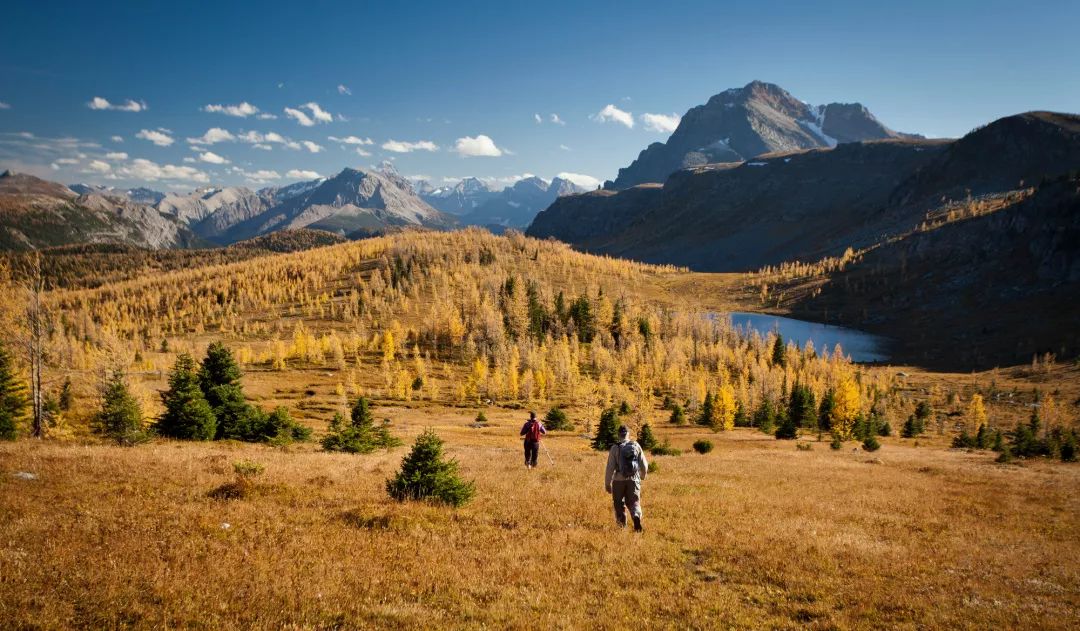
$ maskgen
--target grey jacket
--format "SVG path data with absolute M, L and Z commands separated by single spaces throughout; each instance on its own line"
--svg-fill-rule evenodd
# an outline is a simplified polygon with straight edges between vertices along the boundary
M 624 481 L 630 479 L 642 481 L 646 478 L 647 474 L 648 464 L 643 451 L 636 441 L 625 440 L 612 446 L 609 452 L 605 474 L 605 488 L 610 488 L 612 481 Z M 619 473 L 618 468 L 618 459 L 621 446 L 627 442 L 631 442 L 637 449 L 637 472 L 633 478 L 628 478 Z

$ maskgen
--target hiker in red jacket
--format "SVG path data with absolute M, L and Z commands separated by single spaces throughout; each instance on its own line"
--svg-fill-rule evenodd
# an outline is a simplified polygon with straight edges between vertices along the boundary
M 536 413 L 531 411 L 529 420 L 521 427 L 520 436 L 524 436 L 524 451 L 526 467 L 530 469 L 536 467 L 539 451 L 541 437 L 546 434 L 546 430 L 542 423 L 536 418 Z

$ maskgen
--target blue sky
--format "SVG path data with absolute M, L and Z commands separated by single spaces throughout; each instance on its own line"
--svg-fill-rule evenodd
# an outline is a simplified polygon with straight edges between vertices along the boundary
M 0 165 L 70 183 L 82 181 L 173 190 L 212 184 L 272 185 L 392 159 L 401 174 L 426 176 L 434 183 L 475 175 L 501 184 L 527 173 L 549 178 L 562 172 L 609 180 L 648 144 L 668 137 L 671 120 L 714 94 L 756 79 L 777 83 L 808 103 L 860 101 L 893 129 L 935 136 L 957 136 L 998 117 L 1034 109 L 1080 112 L 1080 2 L 671 2 L 423 3 L 228 2 L 52 3 L 15 1 L 6 3 L 0 27 Z M 206 107 L 250 104 L 259 112 L 240 117 Z M 598 116 L 609 104 L 622 113 L 623 123 Z

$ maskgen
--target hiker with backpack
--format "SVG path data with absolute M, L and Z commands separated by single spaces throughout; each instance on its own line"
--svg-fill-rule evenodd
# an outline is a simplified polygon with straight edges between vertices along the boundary
M 642 449 L 638 443 L 630 439 L 629 427 L 622 425 L 618 431 L 620 441 L 611 447 L 606 467 L 605 478 L 605 490 L 612 495 L 616 520 L 620 528 L 626 526 L 625 510 L 629 509 L 636 532 L 642 532 L 641 483 L 647 476 L 648 465 Z
M 539 453 L 541 437 L 546 434 L 546 430 L 541 421 L 537 419 L 535 411 L 531 411 L 529 420 L 521 427 L 520 436 L 524 436 L 524 451 L 526 467 L 530 469 L 536 467 Z

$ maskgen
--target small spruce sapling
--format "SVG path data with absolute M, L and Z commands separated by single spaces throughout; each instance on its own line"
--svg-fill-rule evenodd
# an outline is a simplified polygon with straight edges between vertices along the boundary
M 475 492 L 474 483 L 463 481 L 458 474 L 458 464 L 455 460 L 443 458 L 443 441 L 429 428 L 417 438 L 410 452 L 403 458 L 400 470 L 385 483 L 389 496 L 398 501 L 415 500 L 427 500 L 456 507 L 462 506 L 472 498 Z

